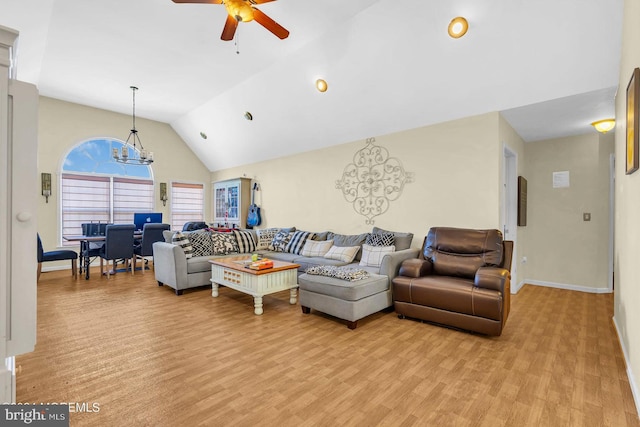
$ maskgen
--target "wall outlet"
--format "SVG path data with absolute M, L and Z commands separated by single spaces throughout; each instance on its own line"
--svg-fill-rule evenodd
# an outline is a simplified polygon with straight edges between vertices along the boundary
M 524 256 L 523 255 L 521 263 L 522 262 L 524 265 L 527 261 L 527 257 L 525 256 Z
M 583 213 L 583 221 L 590 221 L 591 219 L 591 214 L 589 213 Z

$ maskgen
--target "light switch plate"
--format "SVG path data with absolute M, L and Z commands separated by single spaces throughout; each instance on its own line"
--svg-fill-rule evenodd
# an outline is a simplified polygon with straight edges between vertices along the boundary
M 589 213 L 583 213 L 583 221 L 590 221 L 591 219 L 591 214 Z

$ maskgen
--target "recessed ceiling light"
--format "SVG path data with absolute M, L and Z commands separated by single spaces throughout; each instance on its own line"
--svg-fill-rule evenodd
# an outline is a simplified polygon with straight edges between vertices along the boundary
M 318 91 L 323 92 L 327 91 L 328 87 L 328 85 L 326 81 L 322 79 L 317 79 L 315 84 Z
M 200 134 L 201 138 L 206 140 L 207 138 L 207 137 L 206 133 L 202 132 L 200 132 Z
M 244 113 L 244 115 L 245 119 L 250 121 L 253 120 L 253 117 L 251 113 L 247 111 L 247 112 Z
M 448 34 L 453 38 L 459 38 L 465 35 L 468 29 L 468 21 L 463 17 L 455 17 L 450 23 L 448 27 Z

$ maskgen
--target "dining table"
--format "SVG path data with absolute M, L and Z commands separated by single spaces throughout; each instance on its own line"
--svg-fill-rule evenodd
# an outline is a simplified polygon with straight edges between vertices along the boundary
M 63 239 L 70 242 L 80 242 L 79 261 L 80 274 L 84 272 L 86 281 L 90 278 L 90 271 L 89 267 L 91 262 L 89 254 L 89 244 L 92 243 L 105 242 L 107 236 L 103 235 L 68 235 L 63 237 Z M 134 234 L 134 239 L 141 239 L 142 235 L 142 231 L 136 231 Z

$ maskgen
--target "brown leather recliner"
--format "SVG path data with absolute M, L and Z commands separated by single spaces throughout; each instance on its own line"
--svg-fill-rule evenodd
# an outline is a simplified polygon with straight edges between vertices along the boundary
M 430 229 L 425 241 L 419 258 L 404 261 L 397 277 L 393 279 L 393 289 L 394 307 L 400 318 L 409 317 L 490 335 L 500 336 L 510 310 L 510 272 L 513 247 L 513 241 L 503 241 L 502 233 L 498 230 L 482 230 L 436 227 Z

